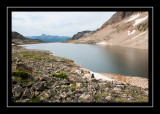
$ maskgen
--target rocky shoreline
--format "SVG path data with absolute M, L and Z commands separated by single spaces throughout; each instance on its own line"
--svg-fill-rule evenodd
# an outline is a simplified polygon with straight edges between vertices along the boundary
M 128 83 L 124 83 L 112 77 L 108 77 L 108 79 L 114 79 L 112 80 L 104 80 L 96 78 L 99 74 L 97 73 L 94 77 L 93 72 L 86 70 L 75 64 L 72 60 L 65 58 L 58 57 L 53 55 L 49 51 L 35 50 L 30 50 L 20 46 L 12 45 L 12 102 L 26 102 L 30 103 L 34 102 L 61 103 L 84 103 L 86 102 L 93 103 L 124 102 L 148 102 L 148 88 L 146 88 Z M 23 79 L 22 77 L 18 77 L 13 74 L 14 72 L 24 71 L 30 75 L 27 79 Z M 57 75 L 62 73 L 65 74 L 67 78 L 55 77 L 52 75 Z

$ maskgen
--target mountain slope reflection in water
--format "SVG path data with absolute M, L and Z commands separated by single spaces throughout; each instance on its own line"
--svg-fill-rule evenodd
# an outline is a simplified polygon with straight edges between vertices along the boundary
M 122 47 L 108 46 L 103 46 L 86 44 L 82 44 L 62 43 L 44 43 L 42 44 L 34 44 L 26 45 L 26 48 L 31 49 L 49 50 L 50 51 L 56 56 L 65 57 L 74 60 L 76 64 L 80 65 L 81 66 L 94 72 L 109 73 L 127 75 L 134 76 L 138 76 L 148 78 L 148 50 L 138 49 Z

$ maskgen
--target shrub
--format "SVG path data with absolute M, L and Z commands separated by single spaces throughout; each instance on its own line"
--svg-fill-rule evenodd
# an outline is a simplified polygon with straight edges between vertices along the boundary
M 29 78 L 29 74 L 27 72 L 21 71 L 16 71 L 11 74 L 14 76 L 19 77 L 23 79 L 25 79 Z
M 67 78 L 69 77 L 65 74 L 67 73 L 60 72 L 62 73 L 55 73 L 50 75 L 53 77 L 64 78 L 62 79 Z

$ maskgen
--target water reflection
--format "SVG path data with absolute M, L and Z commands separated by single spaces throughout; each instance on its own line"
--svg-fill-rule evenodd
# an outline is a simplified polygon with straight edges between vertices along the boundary
M 101 47 L 103 51 L 104 53 L 105 51 L 105 56 L 106 56 L 110 55 L 112 59 L 112 63 L 113 61 L 115 65 L 116 63 L 117 68 L 117 72 L 120 72 L 118 73 L 128 75 L 130 74 L 139 75 L 137 76 L 141 75 L 143 77 L 148 77 L 148 50 L 144 50 L 131 48 L 120 47 L 112 46 L 107 46 L 105 47 Z

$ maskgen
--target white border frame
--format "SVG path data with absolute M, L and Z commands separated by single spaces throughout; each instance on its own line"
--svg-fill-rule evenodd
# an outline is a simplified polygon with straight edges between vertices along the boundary
M 7 81 L 6 85 L 7 89 L 6 88 L 7 92 L 6 90 L 7 97 L 6 100 L 7 108 L 25 108 L 23 107 L 30 108 L 53 108 L 60 107 L 58 108 L 62 107 L 61 108 L 67 107 L 71 108 L 75 107 L 73 108 L 79 108 L 77 107 L 82 108 L 111 108 L 109 107 L 116 108 L 153 108 L 154 106 L 154 96 L 153 98 L 154 94 L 153 96 L 154 88 L 154 84 L 153 86 L 154 79 L 153 68 L 154 70 L 153 65 L 153 53 L 154 55 L 153 51 L 154 47 L 153 48 L 154 33 L 153 34 L 154 27 L 153 29 L 154 25 L 153 27 L 154 21 L 153 22 L 154 16 L 154 7 L 142 7 L 144 6 L 140 7 L 55 7 L 57 6 L 51 7 L 35 7 L 37 6 L 33 7 L 15 7 L 9 6 L 5 8 L 7 9 L 6 12 L 7 16 L 6 14 L 7 21 L 6 26 L 7 24 L 6 30 L 7 28 L 6 32 L 7 30 L 7 36 L 6 34 L 7 38 L 7 72 L 6 81 Z M 152 10 L 152 106 L 9 106 L 8 103 L 8 9 L 10 8 L 36 8 L 34 9 L 39 8 L 151 8 Z M 46 10 L 45 12 L 47 12 Z M 148 41 L 149 43 L 149 40 Z

